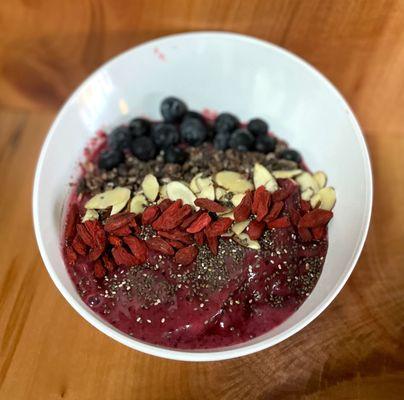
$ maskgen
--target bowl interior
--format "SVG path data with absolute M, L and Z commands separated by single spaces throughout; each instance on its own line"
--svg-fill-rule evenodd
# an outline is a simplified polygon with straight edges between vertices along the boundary
M 235 357 L 253 352 L 277 343 L 302 328 L 319 314 L 331 301 L 342 287 L 354 266 L 364 243 L 370 217 L 372 197 L 372 182 L 369 158 L 359 126 L 345 101 L 329 82 L 305 62 L 276 46 L 254 39 L 234 34 L 216 33 L 193 33 L 173 36 L 152 41 L 126 52 L 103 66 L 87 79 L 74 93 L 57 116 L 44 145 L 37 168 L 34 191 L 34 220 L 37 239 L 46 267 L 58 288 L 74 308 L 93 325 L 115 339 L 133 348 L 164 357 L 187 360 L 211 360 Z M 276 134 L 288 141 L 291 146 L 300 150 L 312 170 L 322 169 L 329 175 L 329 183 L 337 189 L 337 199 L 334 218 L 330 226 L 329 250 L 322 274 L 314 291 L 295 314 L 279 326 L 266 334 L 247 343 L 227 348 L 208 351 L 174 351 L 140 342 L 118 331 L 100 318 L 82 303 L 66 271 L 60 252 L 60 236 L 61 218 L 72 177 L 90 137 L 100 128 L 107 129 L 138 114 L 157 119 L 160 100 L 168 95 L 174 95 L 185 100 L 191 109 L 200 110 L 207 108 L 218 111 L 231 111 L 244 120 L 258 116 L 267 120 Z

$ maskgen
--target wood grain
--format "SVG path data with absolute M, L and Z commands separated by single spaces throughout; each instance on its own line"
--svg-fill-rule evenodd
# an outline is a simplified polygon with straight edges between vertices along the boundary
M 400 399 L 404 390 L 404 191 L 402 175 L 404 168 L 404 4 L 403 0 L 269 1 L 248 0 L 160 1 L 71 1 L 7 0 L 0 3 L 0 169 L 3 173 L 0 198 L 0 399 L 8 399 L 306 399 Z M 373 162 L 375 182 L 375 204 L 370 233 L 363 253 L 351 278 L 339 296 L 325 312 L 304 330 L 275 347 L 251 356 L 224 362 L 197 364 L 162 360 L 127 349 L 90 327 L 63 299 L 47 275 L 36 246 L 31 219 L 31 191 L 34 167 L 43 138 L 59 106 L 82 79 L 108 58 L 142 41 L 170 33 L 203 29 L 230 30 L 250 34 L 284 46 L 308 60 L 329 77 L 341 90 L 353 107 L 365 131 Z

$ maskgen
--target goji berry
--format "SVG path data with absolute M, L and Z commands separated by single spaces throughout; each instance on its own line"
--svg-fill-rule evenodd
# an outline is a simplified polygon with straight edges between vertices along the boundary
M 281 188 L 286 190 L 290 192 L 291 193 L 299 188 L 298 187 L 296 183 L 296 182 L 291 179 L 287 178 L 282 178 L 277 180 L 278 183 Z
M 212 254 L 216 256 L 218 253 L 218 237 L 216 236 L 210 236 L 205 238 L 207 238 L 207 243 L 209 248 L 212 253 Z
M 77 255 L 73 249 L 71 247 L 67 246 L 65 248 L 65 254 L 66 260 L 69 265 L 73 265 L 76 263 L 77 259 Z
M 279 218 L 274 220 L 267 223 L 267 227 L 270 228 L 286 228 L 291 226 L 291 224 L 289 218 L 286 216 Z
M 173 202 L 169 199 L 165 199 L 161 201 L 158 205 L 158 206 L 160 210 L 160 212 L 163 212 L 168 209 L 168 208 Z
M 113 272 L 114 268 L 114 265 L 107 254 L 104 254 L 102 257 L 102 261 L 104 266 L 109 272 Z
M 226 207 L 225 207 L 218 203 L 209 199 L 205 198 L 199 198 L 194 201 L 195 205 L 201 208 L 211 212 L 219 213 L 224 212 L 226 211 Z
M 269 207 L 271 202 L 271 196 L 270 192 L 266 191 L 262 197 L 262 201 L 260 201 L 257 208 L 256 217 L 257 221 L 261 221 L 265 218 L 269 211 Z
M 126 212 L 125 212 L 113 215 L 106 219 L 105 223 L 104 228 L 107 232 L 111 232 L 124 226 L 128 225 L 133 221 L 135 220 L 135 215 L 134 213 Z
M 314 239 L 319 240 L 320 240 L 324 239 L 327 233 L 327 227 L 325 226 L 318 226 L 320 227 L 315 227 L 311 229 Z
M 180 249 L 185 247 L 185 244 L 181 242 L 174 240 L 167 240 L 168 243 L 175 249 Z
M 92 237 L 84 224 L 82 224 L 80 223 L 76 225 L 77 232 L 79 236 L 86 245 L 92 247 L 94 246 L 94 242 Z
M 191 213 L 192 215 L 193 209 L 189 204 L 186 204 L 180 209 L 178 217 L 180 221 L 178 225 L 182 223 Z
M 315 209 L 307 213 L 300 219 L 299 224 L 298 226 L 304 228 L 312 228 L 320 226 L 325 225 L 329 222 L 333 215 L 332 211 L 325 210 L 319 209 Z
M 259 201 L 260 196 L 261 198 L 261 193 L 266 190 L 264 186 L 262 185 L 258 187 L 253 194 L 252 211 L 253 214 L 256 214 L 257 212 L 258 205 Z
M 153 205 L 153 206 L 148 207 L 143 211 L 142 216 L 142 225 L 148 225 L 152 223 L 158 216 L 160 213 L 160 209 L 157 205 Z
M 98 279 L 100 279 L 104 277 L 106 273 L 106 271 L 100 260 L 96 260 L 94 264 L 94 276 Z
M 268 215 L 266 216 L 265 221 L 267 223 L 277 218 L 281 212 L 284 206 L 284 202 L 280 201 L 279 202 L 275 202 L 272 206 Z
M 231 225 L 232 225 L 233 221 L 231 218 L 219 218 L 218 220 L 214 222 L 205 229 L 205 234 L 208 236 L 219 236 L 227 232 Z
M 235 208 L 233 214 L 234 214 L 234 218 L 236 222 L 239 222 L 247 220 L 251 213 L 252 201 L 252 193 L 251 191 L 247 191 L 239 205 Z
M 309 229 L 308 228 L 304 228 L 300 227 L 298 229 L 298 233 L 303 242 L 308 242 L 312 240 L 312 235 Z
M 194 239 L 196 243 L 198 246 L 202 246 L 205 240 L 205 236 L 204 231 L 199 231 L 194 234 Z
M 293 209 L 299 212 L 300 206 L 300 194 L 298 189 L 296 188 L 293 192 L 285 201 L 285 209 L 289 211 Z
M 272 194 L 272 198 L 274 202 L 277 202 L 285 200 L 290 194 L 286 189 L 278 189 L 277 191 Z
M 98 259 L 103 253 L 104 252 L 104 248 L 96 247 L 92 248 L 91 248 L 89 253 L 88 256 L 89 261 L 94 261 Z
M 188 217 L 181 223 L 180 227 L 184 229 L 188 228 L 191 224 L 193 222 L 198 218 L 198 216 L 202 214 L 203 212 L 204 211 L 200 210 L 194 213 L 193 213 Z
M 182 232 L 178 230 L 173 230 L 175 231 L 159 231 L 157 232 L 158 236 L 160 236 L 167 239 L 179 241 L 185 244 L 191 244 L 193 243 L 191 235 L 185 232 Z
M 291 222 L 294 226 L 298 226 L 298 222 L 299 223 L 301 217 L 298 211 L 294 209 L 290 209 L 289 213 Z
M 138 259 L 140 263 L 142 263 L 146 262 L 148 254 L 148 249 L 145 242 L 141 240 L 135 236 L 128 236 L 124 238 L 124 241 L 129 248 L 132 254 Z
M 200 214 L 200 216 L 185 230 L 190 233 L 195 233 L 200 231 L 210 224 L 211 220 L 211 218 L 207 212 Z
M 76 253 L 80 255 L 85 256 L 87 253 L 87 248 L 85 244 L 82 240 L 78 234 L 76 234 L 76 235 L 72 242 L 72 246 Z
M 177 264 L 186 265 L 188 265 L 192 263 L 196 258 L 198 254 L 198 249 L 194 246 L 189 246 L 181 249 L 176 252 L 174 259 Z
M 293 182 L 292 180 L 288 179 L 280 179 L 278 180 L 281 186 L 282 187 L 272 194 L 272 198 L 274 202 L 281 201 L 282 201 L 288 198 L 297 188 L 297 187 Z
M 114 247 L 112 250 L 112 255 L 117 265 L 129 267 L 130 266 L 139 264 L 138 260 L 133 254 L 129 253 L 126 249 L 121 246 L 117 246 L 119 247 Z
M 177 200 L 161 214 L 159 218 L 158 218 L 152 223 L 152 227 L 156 230 L 170 230 L 175 228 L 182 223 L 185 218 L 192 212 L 192 207 L 187 204 L 182 207 L 182 200 Z
M 257 221 L 260 221 L 264 219 L 264 218 L 268 213 L 271 200 L 271 196 L 270 192 L 266 190 L 264 186 L 260 186 L 254 193 L 252 207 L 252 211 L 256 216 Z
M 85 224 L 86 228 L 92 237 L 93 244 L 88 255 L 89 261 L 93 261 L 100 257 L 105 250 L 106 240 L 106 236 L 104 231 L 99 221 L 86 221 Z
M 67 241 L 71 241 L 75 236 L 76 232 L 76 225 L 78 221 L 78 218 L 79 214 L 78 207 L 76 203 L 72 203 L 70 207 L 66 217 L 65 228 L 65 237 Z
M 262 235 L 264 231 L 266 226 L 265 222 L 256 220 L 252 220 L 249 224 L 247 228 L 247 233 L 249 236 L 251 240 L 258 240 Z
M 174 213 L 178 211 L 183 205 L 183 201 L 180 199 L 175 200 L 177 201 L 172 202 L 170 206 L 165 210 L 165 214 L 166 212 L 168 216 L 170 213 Z
M 115 236 L 111 235 L 109 235 L 108 240 L 111 245 L 115 247 L 123 245 L 122 244 L 122 243 L 121 239 Z
M 171 256 L 174 255 L 174 250 L 172 246 L 168 244 L 168 242 L 163 239 L 158 237 L 154 237 L 147 240 L 146 239 L 146 244 L 150 249 L 162 254 Z
M 131 234 L 132 233 L 130 227 L 128 226 L 124 226 L 122 227 L 117 229 L 111 232 L 110 233 L 117 236 L 127 236 Z
M 302 199 L 300 201 L 300 206 L 301 210 L 305 213 L 311 210 L 311 207 L 310 202 L 306 201 Z

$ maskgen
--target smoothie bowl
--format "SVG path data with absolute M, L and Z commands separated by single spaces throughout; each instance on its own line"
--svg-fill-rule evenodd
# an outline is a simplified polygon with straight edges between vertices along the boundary
M 42 257 L 55 284 L 73 307 L 95 327 L 127 346 L 151 354 L 179 360 L 206 361 L 237 357 L 272 346 L 301 329 L 325 309 L 346 282 L 358 258 L 366 236 L 371 213 L 372 183 L 369 157 L 359 126 L 345 101 L 329 82 L 305 62 L 275 46 L 244 36 L 222 33 L 193 33 L 173 36 L 156 40 L 130 50 L 101 67 L 82 84 L 63 107 L 51 128 L 42 150 L 36 173 L 33 202 L 35 230 Z

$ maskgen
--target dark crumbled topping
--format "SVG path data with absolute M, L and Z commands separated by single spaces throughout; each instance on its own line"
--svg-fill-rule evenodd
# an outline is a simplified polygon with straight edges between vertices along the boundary
M 202 172 L 206 177 L 222 170 L 229 170 L 249 174 L 255 162 L 259 162 L 271 170 L 292 169 L 298 167 L 295 162 L 277 158 L 276 154 L 287 146 L 279 141 L 275 153 L 264 154 L 257 152 L 241 152 L 231 149 L 224 151 L 217 150 L 209 143 L 205 143 L 199 147 L 189 147 L 184 150 L 189 153 L 188 160 L 182 165 L 165 163 L 163 153 L 159 155 L 155 159 L 148 161 L 142 161 L 129 154 L 125 155 L 125 162 L 110 171 L 100 170 L 94 166 L 93 162 L 88 162 L 83 165 L 85 172 L 77 188 L 78 193 L 95 194 L 117 186 L 127 187 L 134 191 L 138 189 L 145 175 L 152 173 L 159 179 L 183 180 L 190 181 L 197 173 Z

